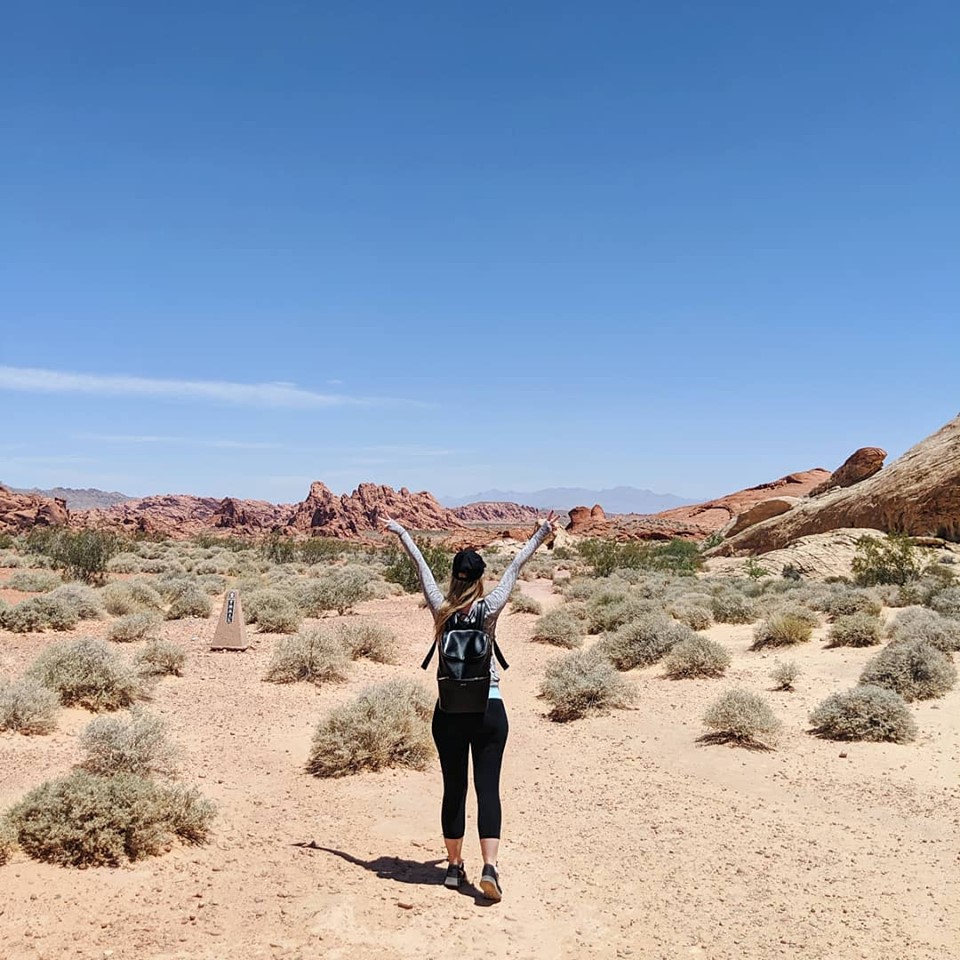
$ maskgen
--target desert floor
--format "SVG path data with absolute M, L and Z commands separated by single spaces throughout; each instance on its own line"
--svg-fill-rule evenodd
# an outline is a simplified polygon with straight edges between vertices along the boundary
M 804 668 L 796 692 L 766 694 L 787 728 L 779 749 L 770 753 L 696 744 L 704 708 L 720 691 L 738 682 L 765 691 L 775 654 L 747 652 L 753 628 L 718 626 L 708 631 L 734 652 L 734 665 L 723 680 L 665 680 L 658 666 L 633 673 L 641 691 L 636 709 L 561 725 L 549 722 L 536 693 L 545 665 L 562 651 L 528 642 L 534 616 L 505 613 L 498 632 L 512 667 L 502 683 L 511 723 L 504 775 L 503 902 L 491 906 L 472 888 L 460 894 L 442 888 L 439 770 L 387 772 L 323 781 L 303 773 L 314 726 L 324 711 L 374 680 L 402 674 L 432 682 L 417 669 L 430 631 L 429 616 L 412 596 L 365 602 L 352 617 L 374 618 L 397 631 L 405 655 L 401 666 L 355 663 L 351 682 L 339 686 L 275 685 L 260 681 L 276 638 L 251 631 L 255 647 L 244 654 L 208 653 L 216 619 L 168 623 L 163 632 L 190 651 L 185 676 L 159 682 L 150 708 L 165 717 L 184 754 L 183 777 L 219 804 L 212 841 L 122 868 L 68 869 L 33 862 L 20 853 L 0 871 L 0 958 L 113 958 L 124 960 L 259 958 L 583 958 L 876 958 L 941 960 L 960 955 L 960 689 L 937 701 L 912 705 L 922 734 L 913 745 L 829 743 L 804 733 L 806 715 L 826 694 L 851 686 L 872 649 L 825 649 L 820 638 L 787 654 Z M 67 710 L 53 736 L 0 735 L 0 809 L 77 761 L 77 734 L 91 717 L 83 710 Z M 17 675 L 55 635 L 0 634 L 0 675 Z M 472 808 L 468 817 L 467 875 L 477 878 L 479 863 Z M 548 606 L 558 602 L 548 580 L 519 587 Z M 73 635 L 102 634 L 105 624 L 83 624 Z

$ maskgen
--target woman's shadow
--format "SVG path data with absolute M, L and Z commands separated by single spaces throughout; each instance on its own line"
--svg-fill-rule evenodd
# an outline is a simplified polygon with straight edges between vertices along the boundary
M 392 856 L 382 856 L 372 860 L 363 860 L 343 851 L 321 846 L 314 841 L 294 843 L 296 847 L 328 853 L 338 857 L 347 862 L 376 874 L 378 878 L 407 884 L 428 885 L 442 885 L 446 872 L 445 867 L 439 866 L 447 861 L 443 858 L 421 862 Z M 490 906 L 492 902 L 478 889 L 469 883 L 465 883 L 456 891 L 465 896 L 472 896 L 478 906 Z

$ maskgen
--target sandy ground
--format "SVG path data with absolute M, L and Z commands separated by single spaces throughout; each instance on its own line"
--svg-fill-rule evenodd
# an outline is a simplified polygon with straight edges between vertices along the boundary
M 321 688 L 260 682 L 275 639 L 252 631 L 255 647 L 243 655 L 206 651 L 216 620 L 168 623 L 163 630 L 191 653 L 185 675 L 158 683 L 151 708 L 164 716 L 184 752 L 184 778 L 217 802 L 220 812 L 212 842 L 118 869 L 66 870 L 17 857 L 0 870 L 0 956 L 5 960 L 80 958 L 224 960 L 228 958 L 518 958 L 873 958 L 940 960 L 960 956 L 960 692 L 912 708 L 923 733 L 907 746 L 824 743 L 804 733 L 806 715 L 826 694 L 849 687 L 872 650 L 825 650 L 819 638 L 789 653 L 804 669 L 796 692 L 767 694 L 787 729 L 778 751 L 766 753 L 696 743 L 705 704 L 735 682 L 765 691 L 775 654 L 747 652 L 751 627 L 715 627 L 708 632 L 734 652 L 734 664 L 724 680 L 665 681 L 658 666 L 634 673 L 641 692 L 637 708 L 560 726 L 547 721 L 535 692 L 546 664 L 561 651 L 528 642 L 534 616 L 503 615 L 499 636 L 512 665 L 502 684 L 512 725 L 504 772 L 503 903 L 490 905 L 472 888 L 460 894 L 442 888 L 439 770 L 393 771 L 324 782 L 303 773 L 313 728 L 323 712 L 371 681 L 401 674 L 428 679 L 416 669 L 429 636 L 429 617 L 413 597 L 366 602 L 355 616 L 373 618 L 398 632 L 405 658 L 401 666 L 357 664 L 349 684 Z M 76 738 L 90 714 L 64 710 L 59 731 L 43 738 L 0 733 L 0 808 L 77 760 Z M 0 634 L 0 676 L 15 676 L 56 636 Z M 479 870 L 473 806 L 468 812 L 467 874 L 474 880 Z M 548 607 L 557 601 L 547 580 L 520 585 Z M 106 625 L 93 623 L 73 632 L 97 635 Z

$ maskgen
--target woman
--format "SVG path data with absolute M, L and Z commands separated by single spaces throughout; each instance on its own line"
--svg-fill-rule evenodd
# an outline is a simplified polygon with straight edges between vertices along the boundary
M 499 786 L 502 757 L 508 734 L 508 721 L 500 690 L 496 661 L 492 659 L 489 701 L 485 713 L 446 713 L 435 707 L 432 724 L 432 733 L 439 755 L 443 777 L 441 822 L 448 858 L 445 886 L 456 889 L 466 881 L 462 852 L 467 789 L 468 755 L 472 751 L 475 789 L 478 803 L 478 825 L 483 866 L 480 887 L 486 897 L 499 902 L 502 896 L 497 864 L 501 827 L 501 809 Z M 492 642 L 495 638 L 496 622 L 509 598 L 522 567 L 553 531 L 554 514 L 551 510 L 547 518 L 510 564 L 496 588 L 484 597 L 484 561 L 474 550 L 459 551 L 453 559 L 452 576 L 446 596 L 442 594 L 429 567 L 413 540 L 400 524 L 385 517 L 386 529 L 398 535 L 405 550 L 417 567 L 423 594 L 435 620 L 434 636 L 439 640 L 447 620 L 456 613 L 471 615 L 481 599 L 485 605 L 484 629 Z

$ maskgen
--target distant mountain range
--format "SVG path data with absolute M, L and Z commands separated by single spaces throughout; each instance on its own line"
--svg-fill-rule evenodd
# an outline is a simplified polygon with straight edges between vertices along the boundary
M 82 489 L 57 487 L 50 489 L 43 490 L 38 488 L 20 489 L 11 488 L 17 493 L 31 494 L 66 500 L 68 510 L 73 511 L 91 509 L 105 509 L 116 504 L 133 499 L 127 495 L 117 492 L 107 492 L 92 488 Z
M 607 514 L 635 513 L 648 514 L 698 502 L 669 494 L 660 494 L 647 490 L 624 486 L 598 490 L 582 488 L 553 488 L 524 492 L 493 489 L 458 498 L 439 498 L 442 505 L 454 508 L 477 502 L 511 502 L 543 509 L 566 511 L 576 506 L 591 506 L 599 503 Z

